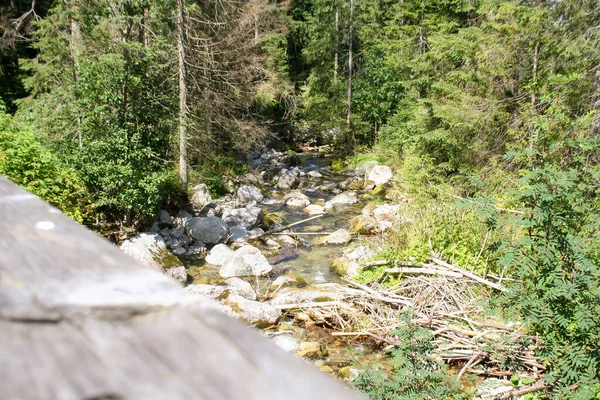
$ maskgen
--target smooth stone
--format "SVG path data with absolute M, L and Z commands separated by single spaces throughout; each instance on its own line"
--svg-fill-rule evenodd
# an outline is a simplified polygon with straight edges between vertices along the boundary
M 341 287 L 337 284 L 333 283 L 312 285 L 312 287 L 303 289 L 297 288 L 284 288 L 271 299 L 270 303 L 277 306 L 282 305 L 297 304 L 317 302 L 341 300 L 343 296 L 341 293 Z
M 232 294 L 223 303 L 224 307 L 223 308 L 226 313 L 234 317 L 244 321 L 259 328 L 263 328 L 275 324 L 282 314 L 280 310 L 266 303 L 262 303 L 257 301 L 249 300 L 237 294 Z
M 184 266 L 179 259 L 168 251 L 165 240 L 159 235 L 155 233 L 140 233 L 123 242 L 120 247 L 122 251 L 139 261 L 153 268 L 166 273 L 170 276 L 174 277 L 181 282 L 185 282 L 187 276 L 183 278 L 180 267 Z M 179 270 L 169 274 L 168 270 L 179 267 Z
M 292 172 L 288 172 L 281 176 L 280 176 L 278 181 L 276 185 L 275 186 L 276 188 L 284 190 L 288 190 L 292 188 L 298 184 L 298 180 L 297 176 L 293 173 Z
M 205 284 L 191 284 L 193 285 L 188 285 L 185 289 L 188 293 L 196 295 L 200 295 L 205 296 L 214 300 L 217 300 L 223 298 L 227 291 L 227 288 L 223 286 L 217 286 Z
M 205 258 L 205 261 L 210 264 L 218 266 L 222 266 L 225 261 L 234 254 L 234 251 L 230 249 L 227 245 L 223 244 L 218 244 L 212 248 Z
M 191 200 L 192 204 L 196 210 L 200 210 L 207 204 L 212 202 L 212 198 L 209 190 L 206 184 L 199 184 L 192 189 L 193 194 Z
M 273 337 L 272 341 L 281 349 L 286 352 L 296 352 L 299 347 L 299 340 L 293 337 L 285 335 L 278 335 Z
M 325 203 L 324 208 L 327 210 L 334 208 L 335 206 L 342 205 L 341 206 L 354 204 L 359 201 L 355 192 L 345 192 L 337 195 Z
M 322 239 L 320 243 L 324 245 L 329 244 L 337 245 L 349 243 L 352 239 L 351 234 L 344 229 L 339 229 Z
M 358 233 L 369 233 L 377 230 L 379 225 L 378 220 L 371 216 L 360 215 L 355 217 L 351 221 L 351 228 L 353 232 Z
M 257 300 L 257 295 L 250 283 L 247 282 L 241 279 L 236 277 L 232 277 L 224 281 L 224 284 L 230 289 L 230 293 L 234 293 L 239 295 L 249 300 Z
M 272 269 L 272 267 L 264 255 L 256 247 L 249 245 L 245 245 L 236 251 L 224 261 L 219 272 L 219 275 L 226 278 L 244 276 L 258 276 L 268 274 Z
M 393 178 L 393 174 L 392 170 L 389 166 L 375 165 L 365 176 L 366 180 L 374 182 L 377 185 L 381 185 L 386 183 Z
M 217 217 L 196 217 L 189 220 L 186 227 L 186 233 L 191 237 L 199 241 L 208 245 L 214 245 L 225 241 L 229 233 L 229 226 L 224 221 Z
M 263 200 L 264 197 L 260 189 L 257 187 L 249 185 L 243 185 L 238 188 L 237 192 L 237 196 L 240 203 L 244 204 L 248 203 L 252 201 L 259 203 Z
M 301 342 L 297 351 L 297 355 L 301 357 L 315 358 L 319 358 L 323 357 L 327 355 L 327 349 L 322 343 L 318 342 Z

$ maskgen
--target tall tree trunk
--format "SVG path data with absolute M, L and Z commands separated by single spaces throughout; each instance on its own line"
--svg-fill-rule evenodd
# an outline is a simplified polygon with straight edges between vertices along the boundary
M 72 73 L 73 83 L 76 85 L 78 81 L 77 66 L 77 61 L 81 53 L 81 49 L 83 45 L 80 27 L 77 21 L 71 16 L 69 29 L 70 29 L 69 47 L 72 65 Z M 78 111 L 77 122 L 77 137 L 79 150 L 82 150 L 83 145 L 82 140 L 82 118 L 80 113 Z M 71 3 L 71 9 L 76 10 L 76 6 Z
M 338 83 L 337 82 L 338 77 L 339 61 L 339 7 L 336 7 L 335 12 L 335 46 L 334 69 L 334 82 Z
M 348 140 L 347 147 L 348 145 L 348 152 L 351 152 L 354 147 L 355 138 L 353 128 L 351 123 L 352 103 L 352 85 L 353 63 L 353 41 L 354 37 L 353 28 L 353 22 L 354 0 L 350 0 L 349 30 L 349 42 L 348 65 L 348 76 L 347 99 L 347 118 Z
M 352 85 L 353 63 L 353 16 L 354 0 L 350 0 L 350 7 L 349 30 L 349 42 L 348 65 L 348 76 L 347 99 L 347 123 L 350 130 L 352 132 L 351 126 L 350 125 L 351 121 L 352 103 Z M 353 133 L 350 133 L 351 137 L 351 146 L 354 140 Z
M 188 183 L 188 165 L 187 142 L 188 109 L 187 104 L 187 100 L 188 94 L 186 78 L 187 78 L 185 60 L 185 45 L 184 36 L 185 32 L 184 11 L 184 0 L 177 0 L 177 39 L 178 61 L 179 104 L 179 143 L 180 147 L 179 170 L 180 179 L 183 189 L 187 191 Z

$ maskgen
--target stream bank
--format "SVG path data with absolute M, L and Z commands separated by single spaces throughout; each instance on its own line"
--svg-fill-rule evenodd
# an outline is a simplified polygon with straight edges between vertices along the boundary
M 379 234 L 393 227 L 398 219 L 399 204 L 392 202 L 391 188 L 392 170 L 373 161 L 364 162 L 356 167 L 334 172 L 331 167 L 332 159 L 329 155 L 317 152 L 290 154 L 264 149 L 250 157 L 251 171 L 234 182 L 229 182 L 231 194 L 214 200 L 205 185 L 196 185 L 192 199 L 192 208 L 175 212 L 161 211 L 151 231 L 142 233 L 121 245 L 124 251 L 164 271 L 187 285 L 188 292 L 215 300 L 225 312 L 261 329 L 280 347 L 312 361 L 320 370 L 351 380 L 358 372 L 358 364 L 382 361 L 389 355 L 372 349 L 365 342 L 348 337 L 331 336 L 331 327 L 302 310 L 303 305 L 336 301 L 347 294 L 347 284 L 341 280 L 359 272 L 361 263 L 373 257 Z

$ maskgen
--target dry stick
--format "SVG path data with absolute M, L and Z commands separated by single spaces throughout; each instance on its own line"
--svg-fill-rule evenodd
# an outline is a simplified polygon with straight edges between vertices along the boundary
M 444 271 L 436 269 L 424 268 L 390 268 L 383 271 L 384 273 L 393 274 L 419 274 L 434 275 L 447 276 L 457 278 L 463 277 L 463 275 L 457 272 L 449 271 Z
M 435 257 L 431 257 L 431 260 L 435 263 L 439 265 L 461 274 L 480 283 L 500 291 L 506 292 L 508 289 L 501 285 L 482 278 L 470 272 L 464 270 L 448 263 Z
M 492 396 L 488 396 L 483 399 L 488 400 L 502 400 L 509 399 L 521 396 L 525 394 L 540 391 L 550 387 L 542 380 L 541 380 L 529 386 L 525 387 L 505 392 Z
M 473 355 L 473 356 L 463 367 L 460 371 L 457 376 L 457 380 L 460 380 L 464 373 L 470 368 L 476 365 L 483 360 L 482 355 L 483 354 L 477 353 Z
M 298 236 L 310 236 L 329 235 L 333 233 L 331 232 L 295 232 L 291 233 L 279 232 L 271 233 L 271 234 L 275 235 L 279 235 Z
M 284 230 L 289 228 L 314 219 L 322 217 L 322 216 L 326 214 L 320 214 L 322 215 L 318 215 L 301 220 L 281 227 L 270 231 L 265 232 L 261 234 L 250 237 L 247 239 L 253 241 L 258 239 L 264 236 L 266 236 L 270 235 L 274 233 L 280 232 Z

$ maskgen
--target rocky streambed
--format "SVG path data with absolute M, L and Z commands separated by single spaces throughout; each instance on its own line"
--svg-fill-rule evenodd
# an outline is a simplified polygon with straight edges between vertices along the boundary
M 223 311 L 260 329 L 280 347 L 312 361 L 321 370 L 349 379 L 357 375 L 357 364 L 378 361 L 386 356 L 380 352 L 373 352 L 360 342 L 353 342 L 350 336 L 334 336 L 326 321 L 303 311 L 303 305 L 319 302 L 334 302 L 352 292 L 342 279 L 358 274 L 364 261 L 372 258 L 377 247 L 377 236 L 398 223 L 400 206 L 389 193 L 393 174 L 390 168 L 371 161 L 337 172 L 330 169 L 331 158 L 320 153 L 284 154 L 273 150 L 261 149 L 250 156 L 251 171 L 237 180 L 228 182 L 230 194 L 214 200 L 204 184 L 194 187 L 190 209 L 173 212 L 161 211 L 152 229 L 125 241 L 120 247 L 127 253 L 184 283 L 188 292 L 215 301 Z

